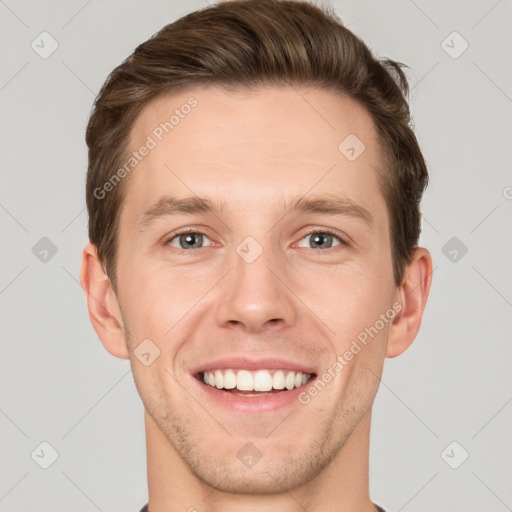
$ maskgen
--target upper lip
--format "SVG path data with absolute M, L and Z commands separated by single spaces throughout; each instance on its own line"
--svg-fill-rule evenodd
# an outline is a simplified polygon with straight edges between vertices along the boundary
M 269 369 L 278 369 L 300 371 L 303 373 L 314 374 L 315 370 L 312 366 L 301 363 L 279 358 L 262 358 L 232 357 L 213 360 L 197 366 L 191 369 L 191 373 L 195 375 L 199 373 L 219 369 L 244 369 L 248 370 Z

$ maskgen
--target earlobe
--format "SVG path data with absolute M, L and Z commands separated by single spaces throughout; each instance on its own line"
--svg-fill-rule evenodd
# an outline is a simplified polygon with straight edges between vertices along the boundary
M 424 248 L 417 248 L 411 263 L 406 267 L 402 284 L 397 290 L 396 300 L 401 306 L 400 310 L 393 320 L 389 330 L 386 357 L 393 358 L 403 353 L 413 342 L 419 330 L 424 310 L 429 293 L 432 279 L 432 260 L 429 251 Z
M 80 275 L 80 281 L 86 296 L 89 316 L 94 329 L 107 351 L 116 357 L 124 359 L 129 359 L 129 353 L 124 332 L 121 314 L 117 298 L 110 281 L 104 271 L 95 246 L 91 244 L 87 244 L 82 253 L 82 261 Z

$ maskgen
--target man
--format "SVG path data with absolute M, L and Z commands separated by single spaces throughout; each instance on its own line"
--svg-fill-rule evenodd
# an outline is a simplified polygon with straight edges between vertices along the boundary
M 406 78 L 397 63 L 377 60 L 363 43 L 342 25 L 333 13 L 300 1 L 242 0 L 215 4 L 172 23 L 141 45 L 109 77 L 98 96 L 88 127 L 89 165 L 87 183 L 90 244 L 84 249 L 81 276 L 92 324 L 106 349 L 114 356 L 130 360 L 136 386 L 145 407 L 149 500 L 145 511 L 365 511 L 381 510 L 369 497 L 368 460 L 371 413 L 385 358 L 401 355 L 416 337 L 430 288 L 432 265 L 428 250 L 417 247 L 420 225 L 419 203 L 429 175 L 410 123 Z

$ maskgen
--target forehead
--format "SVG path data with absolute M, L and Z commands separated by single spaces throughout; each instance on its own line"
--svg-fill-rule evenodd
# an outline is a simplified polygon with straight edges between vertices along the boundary
M 314 88 L 300 88 L 283 85 L 231 91 L 217 87 L 192 89 L 158 97 L 143 108 L 132 129 L 130 140 L 130 151 L 136 151 L 143 146 L 152 146 L 140 160 L 131 175 L 125 198 L 130 198 L 130 208 L 142 211 L 163 194 L 222 196 L 234 202 L 243 201 L 246 206 L 252 202 L 258 209 L 262 200 L 272 201 L 278 195 L 285 198 L 304 194 L 311 190 L 318 192 L 339 192 L 368 207 L 385 207 L 378 185 L 377 170 L 383 164 L 373 122 L 365 108 L 345 96 Z

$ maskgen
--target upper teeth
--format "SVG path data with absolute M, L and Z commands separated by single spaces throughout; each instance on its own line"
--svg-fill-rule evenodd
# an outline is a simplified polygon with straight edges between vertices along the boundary
M 289 390 L 303 385 L 311 378 L 311 374 L 285 370 L 259 370 L 255 371 L 226 369 L 218 369 L 203 372 L 203 379 L 205 384 L 221 389 L 232 389 L 236 388 L 242 391 L 269 391 L 273 388 L 279 390 L 285 388 Z

